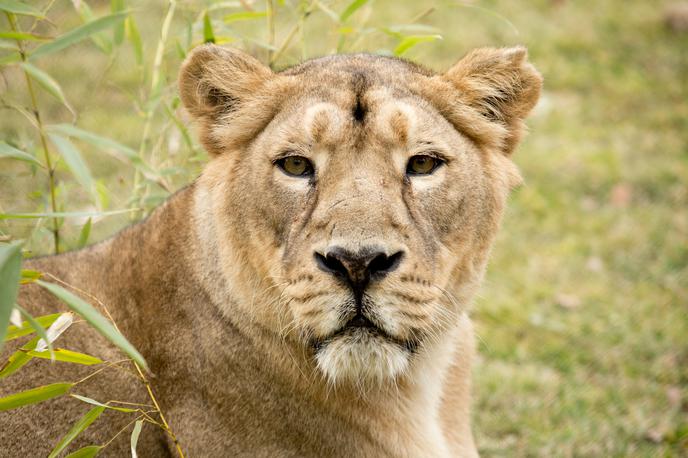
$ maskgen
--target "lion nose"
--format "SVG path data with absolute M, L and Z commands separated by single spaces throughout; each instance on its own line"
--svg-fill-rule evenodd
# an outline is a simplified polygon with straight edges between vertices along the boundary
M 315 252 L 314 256 L 317 264 L 320 269 L 348 282 L 355 291 L 362 291 L 372 279 L 380 279 L 396 269 L 399 265 L 404 255 L 402 250 L 389 255 L 376 247 L 365 247 L 355 253 L 341 247 L 330 247 L 324 254 Z

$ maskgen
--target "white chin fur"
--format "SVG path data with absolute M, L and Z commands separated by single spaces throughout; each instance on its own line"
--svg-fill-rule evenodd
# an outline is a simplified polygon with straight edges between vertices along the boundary
M 330 383 L 334 385 L 341 383 L 352 383 L 361 387 L 373 385 L 381 386 L 387 383 L 392 383 L 396 378 L 407 370 L 409 362 L 409 352 L 397 344 L 377 335 L 372 334 L 366 330 L 356 330 L 351 333 L 339 336 L 324 344 L 316 354 L 317 366 L 325 375 Z

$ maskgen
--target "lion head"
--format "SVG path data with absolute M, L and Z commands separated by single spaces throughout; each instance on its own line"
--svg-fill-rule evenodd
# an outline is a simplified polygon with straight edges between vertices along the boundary
M 218 258 L 220 267 L 214 280 L 230 291 L 224 311 L 229 314 L 240 312 L 251 322 L 302 346 L 331 383 L 389 382 L 404 376 L 419 358 L 454 328 L 481 279 L 509 189 L 519 183 L 520 176 L 510 157 L 523 132 L 523 119 L 538 100 L 542 77 L 527 61 L 525 48 L 475 50 L 442 75 L 400 59 L 362 54 L 334 56 L 312 60 L 277 73 L 242 52 L 211 45 L 200 46 L 187 59 L 180 76 L 181 99 L 198 122 L 201 140 L 213 157 L 200 180 L 203 190 L 196 196 L 204 217 L 198 217 L 208 256 Z

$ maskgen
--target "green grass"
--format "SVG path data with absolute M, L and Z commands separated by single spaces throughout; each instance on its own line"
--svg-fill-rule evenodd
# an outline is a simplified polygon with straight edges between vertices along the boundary
M 486 456 L 688 456 L 688 70 L 688 34 L 672 33 L 663 26 L 660 2 L 626 1 L 505 1 L 433 2 L 437 9 L 420 22 L 440 28 L 445 39 L 413 48 L 408 56 L 436 69 L 443 69 L 474 46 L 524 44 L 545 78 L 544 98 L 529 122 L 531 133 L 515 156 L 527 183 L 513 194 L 485 283 L 473 310 L 480 341 L 480 357 L 474 372 L 474 428 L 479 449 Z M 142 120 L 136 102 L 141 99 L 140 72 L 135 71 L 132 52 L 124 45 L 106 71 L 108 58 L 90 44 L 66 49 L 59 57 L 40 62 L 60 83 L 79 114 L 79 125 L 136 148 L 140 140 Z M 32 176 L 24 165 L 3 161 L 0 170 L 0 208 L 5 211 L 30 211 L 45 208 L 45 193 L 31 196 L 33 191 L 46 186 L 40 175 Z M 133 171 L 81 144 L 94 174 L 109 191 L 110 208 L 124 208 L 130 196 Z M 153 126 L 162 141 L 153 161 L 157 167 L 181 167 L 171 177 L 175 188 L 190 180 L 202 167 L 185 148 L 173 154 L 174 130 L 159 116 Z M 336 41 L 328 18 L 320 12 L 309 18 L 306 40 L 296 41 L 280 64 L 294 62 L 302 52 L 309 56 L 327 53 Z M 431 2 L 394 2 L 375 1 L 369 24 L 405 23 L 431 6 Z M 165 7 L 147 3 L 133 5 L 144 38 L 147 63 L 151 60 Z M 62 168 L 60 196 L 70 210 L 85 208 L 89 199 Z M 1 134 L 24 145 L 35 141 L 19 117 L 12 115 L 0 125 Z M 173 28 L 173 36 L 185 37 L 185 18 L 194 19 L 205 2 L 183 2 Z M 128 222 L 127 217 L 112 217 L 95 223 L 93 239 L 102 239 Z M 172 90 L 179 58 L 169 45 L 162 74 Z M 33 228 L 26 221 L 4 221 L 1 232 L 27 238 Z M 0 84 L 1 97 L 21 99 L 21 80 L 10 70 L 3 72 L 16 94 Z M 53 121 L 69 121 L 64 109 L 42 96 L 44 115 Z M 360 42 L 356 49 L 376 50 L 394 45 L 380 33 Z M 30 239 L 35 252 L 49 251 L 50 235 L 42 229 Z M 57 12 L 52 20 L 62 28 L 76 25 L 75 14 L 66 10 Z M 285 36 L 294 20 L 286 14 L 277 18 L 278 41 Z M 66 222 L 63 231 L 71 244 L 77 239 L 80 226 Z M 242 33 L 260 37 L 265 27 L 240 24 Z M 347 3 L 335 1 L 331 9 L 342 12 Z M 153 188 L 151 204 L 164 194 Z M 351 19 L 359 20 L 368 13 L 364 8 Z M 264 51 L 250 44 L 246 46 L 261 56 Z

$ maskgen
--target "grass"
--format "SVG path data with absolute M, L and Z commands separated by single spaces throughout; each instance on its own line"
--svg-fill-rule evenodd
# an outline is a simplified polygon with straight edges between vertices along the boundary
M 545 93 L 529 124 L 532 132 L 514 158 L 527 181 L 513 196 L 486 280 L 473 311 L 480 340 L 480 357 L 474 372 L 476 440 L 484 456 L 688 456 L 688 91 L 688 33 L 671 32 L 664 26 L 659 2 L 625 1 L 547 1 L 405 2 L 379 1 L 355 13 L 358 20 L 370 13 L 369 24 L 404 23 L 427 12 L 420 22 L 440 28 L 445 39 L 413 48 L 407 56 L 441 70 L 474 46 L 527 44 L 532 60 L 545 76 Z M 136 148 L 139 144 L 145 96 L 131 51 L 125 46 L 111 61 L 93 46 L 86 44 L 68 49 L 42 64 L 59 81 L 79 115 L 79 125 Z M 0 170 L 0 208 L 5 211 L 30 211 L 45 208 L 45 193 L 34 192 L 45 184 L 20 165 L 3 161 Z M 175 188 L 197 175 L 203 160 L 177 145 L 181 139 L 161 115 L 153 125 L 159 142 L 153 164 L 166 169 Z M 132 170 L 81 145 L 94 175 L 108 191 L 109 208 L 126 208 L 133 179 Z M 327 17 L 320 12 L 308 19 L 306 40 L 296 40 L 279 64 L 286 65 L 303 54 L 311 56 L 329 52 L 333 37 Z M 164 12 L 163 4 L 134 4 L 149 61 Z M 59 197 L 73 211 L 87 206 L 88 198 L 61 168 Z M 181 3 L 173 27 L 174 37 L 185 37 L 186 19 L 194 19 L 204 1 Z M 3 118 L 2 135 L 22 143 L 31 142 L 18 117 Z M 104 238 L 130 221 L 124 216 L 98 220 L 91 240 Z M 25 221 L 3 221 L 0 230 L 16 237 L 29 237 L 34 227 Z M 169 45 L 162 74 L 172 89 L 179 58 Z M 42 228 L 31 237 L 30 247 L 37 253 L 50 250 L 50 234 Z M 54 122 L 70 120 L 65 110 L 44 97 L 45 116 Z M 391 45 L 383 34 L 360 40 L 356 49 L 374 50 Z M 76 17 L 67 9 L 57 11 L 52 20 L 61 27 L 73 27 Z M 294 20 L 288 16 L 277 17 L 277 41 L 284 38 Z M 66 222 L 63 228 L 67 242 L 77 240 L 81 223 Z M 260 35 L 255 24 L 237 24 L 242 33 Z M 149 195 L 151 206 L 166 194 L 155 188 Z M 10 69 L 2 74 L 14 85 L 19 81 Z M 347 4 L 336 1 L 330 8 L 341 12 Z M 249 43 L 247 47 L 259 55 L 265 51 Z M 2 97 L 22 97 L 6 90 Z

